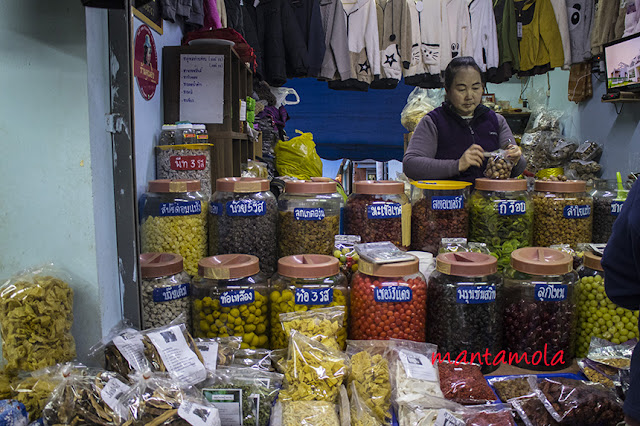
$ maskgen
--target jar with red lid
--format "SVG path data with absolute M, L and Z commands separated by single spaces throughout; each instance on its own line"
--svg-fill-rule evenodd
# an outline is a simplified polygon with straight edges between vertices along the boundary
M 345 225 L 345 233 L 351 235 L 360 235 L 362 243 L 390 241 L 400 248 L 405 250 L 409 248 L 411 241 L 411 206 L 404 190 L 404 183 L 395 181 L 359 181 L 354 184 L 354 192 L 349 197 L 346 204 Z
M 384 264 L 373 264 L 360 259 L 358 272 L 353 276 L 351 284 L 351 316 L 350 338 L 356 340 L 386 340 L 392 338 L 425 342 L 427 284 L 425 278 L 419 271 L 419 262 L 417 258 L 412 261 Z

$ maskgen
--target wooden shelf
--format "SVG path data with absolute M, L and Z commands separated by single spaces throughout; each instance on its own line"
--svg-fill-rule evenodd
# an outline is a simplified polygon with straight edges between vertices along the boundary
M 601 100 L 602 103 L 636 103 L 640 102 L 640 98 L 636 99 L 615 99 L 605 100 Z

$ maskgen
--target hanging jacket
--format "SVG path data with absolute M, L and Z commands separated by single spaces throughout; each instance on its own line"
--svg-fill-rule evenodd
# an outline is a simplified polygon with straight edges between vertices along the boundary
M 227 27 L 235 30 L 242 35 L 245 36 L 244 26 L 243 11 L 243 7 L 240 0 L 217 0 L 221 2 L 225 1 L 224 2 L 227 16 Z
M 376 89 L 392 89 L 396 87 L 402 76 L 402 54 L 408 54 L 411 50 L 411 41 L 409 33 L 410 27 L 410 21 L 406 0 L 377 0 L 377 22 L 378 26 L 381 68 L 380 76 L 371 83 L 371 88 Z
M 625 24 L 625 30 L 622 37 L 630 36 L 640 31 L 640 0 L 629 0 L 626 7 Z
M 452 59 L 459 56 L 473 56 L 473 42 L 471 32 L 471 24 L 469 10 L 467 0 L 442 0 L 442 8 L 443 24 L 442 39 L 441 43 L 443 47 L 441 61 L 441 68 L 443 71 Z
M 499 63 L 499 59 L 497 35 L 496 22 L 493 7 L 492 0 L 472 0 L 469 4 L 469 10 L 471 22 L 471 29 L 473 44 L 473 57 L 483 72 L 494 73 Z
M 325 50 L 320 74 L 318 78 L 329 80 L 337 79 L 346 80 L 350 78 L 350 58 L 346 28 L 345 12 L 340 0 L 320 0 L 320 10 L 322 22 L 322 26 L 325 34 Z
M 517 36 L 517 25 L 514 5 L 512 1 L 508 0 L 493 0 L 497 34 L 499 58 L 499 64 L 496 70 L 487 74 L 487 81 L 494 83 L 501 83 L 509 80 L 513 74 L 519 70 L 519 44 Z
M 570 39 L 568 24 L 567 10 L 565 0 L 551 0 L 552 6 L 557 24 L 560 32 L 562 44 L 564 59 L 563 69 L 568 70 L 570 67 L 571 62 Z
M 606 43 L 616 39 L 616 23 L 621 12 L 626 15 L 626 10 L 620 7 L 620 1 L 602 0 L 596 1 L 594 16 L 594 22 L 591 34 L 591 51 L 593 55 L 602 54 L 602 46 Z
M 308 67 L 308 76 L 317 77 L 320 73 L 325 51 L 325 38 L 320 9 L 319 0 L 289 0 L 303 35 L 303 39 L 307 47 Z
M 591 47 L 590 34 L 594 16 L 594 0 L 566 0 L 567 11 L 569 26 L 569 31 L 571 46 L 571 64 L 575 64 L 583 62 L 591 58 Z
M 406 84 L 426 88 L 435 88 L 442 87 L 442 81 L 440 76 L 441 68 L 442 47 L 441 43 L 443 26 L 441 16 L 442 10 L 440 0 L 407 0 L 407 5 L 411 26 L 411 55 L 403 58 L 404 75 Z
M 530 75 L 547 71 L 552 68 L 561 67 L 564 63 L 564 57 L 561 37 L 550 0 L 515 0 L 516 15 L 522 22 L 522 39 L 520 43 L 520 74 Z

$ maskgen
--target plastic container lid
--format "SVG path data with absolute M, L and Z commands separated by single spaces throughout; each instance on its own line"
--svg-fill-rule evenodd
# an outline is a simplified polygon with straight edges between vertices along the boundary
M 335 181 L 328 182 L 300 181 L 290 181 L 285 184 L 285 192 L 293 194 L 331 194 L 337 192 L 337 185 Z
M 585 252 L 583 258 L 583 260 L 584 266 L 594 270 L 604 272 L 601 262 L 602 257 L 590 252 Z
M 586 181 L 579 180 L 567 181 L 541 181 L 539 180 L 535 182 L 534 188 L 536 191 L 547 192 L 573 193 L 586 191 Z
M 442 190 L 460 190 L 472 185 L 471 183 L 462 181 L 440 180 L 428 180 L 426 181 L 412 181 L 411 184 L 416 187 L 421 189 Z
M 140 254 L 139 259 L 142 279 L 162 277 L 177 274 L 183 271 L 183 258 L 179 255 L 172 253 L 163 253 L 152 252 Z
M 278 274 L 293 278 L 323 278 L 339 274 L 339 264 L 338 259 L 332 256 L 313 254 L 307 254 L 303 255 L 298 255 L 283 257 L 278 260 Z
M 375 195 L 382 194 L 404 194 L 404 185 L 402 182 L 389 180 L 381 181 L 365 180 L 367 181 L 357 181 L 354 185 L 354 193 L 359 194 Z
M 506 180 L 496 179 L 479 178 L 475 180 L 475 190 L 492 191 L 506 192 L 513 191 L 527 191 L 527 181 L 524 179 L 504 179 Z
M 177 125 L 177 129 L 189 129 L 193 128 L 191 123 L 178 123 Z
M 518 271 L 534 275 L 562 275 L 573 271 L 573 257 L 569 254 L 555 249 L 540 247 L 527 247 L 513 251 L 511 255 L 511 266 Z
M 206 130 L 206 126 L 203 124 L 194 124 L 193 127 L 194 130 Z
M 198 275 L 207 279 L 234 279 L 243 278 L 260 273 L 259 260 L 256 256 L 244 254 L 226 254 L 224 255 L 213 256 L 201 259 L 198 264 Z
M 173 130 L 177 129 L 177 126 L 174 124 L 165 124 L 162 126 L 162 130 Z
M 197 180 L 180 179 L 176 180 L 162 179 L 149 181 L 149 192 L 160 193 L 173 193 L 186 192 L 199 191 L 201 188 L 201 182 Z
M 223 192 L 232 192 L 247 193 L 260 192 L 269 190 L 270 185 L 267 179 L 247 177 L 231 177 L 227 178 L 220 178 L 216 180 L 216 190 Z
M 467 252 L 453 253 L 442 253 L 437 256 L 436 261 L 436 270 L 441 273 L 448 275 L 471 277 L 479 277 L 497 273 L 497 259 L 493 256 L 483 253 Z
M 414 260 L 403 262 L 383 264 L 376 264 L 368 262 L 362 259 L 359 260 L 358 266 L 358 270 L 362 273 L 367 275 L 385 277 L 403 277 L 415 274 L 419 272 L 419 262 L 418 258 L 414 256 Z

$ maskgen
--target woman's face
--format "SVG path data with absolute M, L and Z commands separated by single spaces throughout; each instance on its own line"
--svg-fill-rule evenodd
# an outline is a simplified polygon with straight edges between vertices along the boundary
M 471 67 L 465 67 L 458 70 L 454 77 L 451 87 L 446 90 L 448 100 L 456 111 L 462 116 L 472 116 L 475 109 L 480 103 L 483 91 L 483 87 L 480 73 L 475 69 Z

